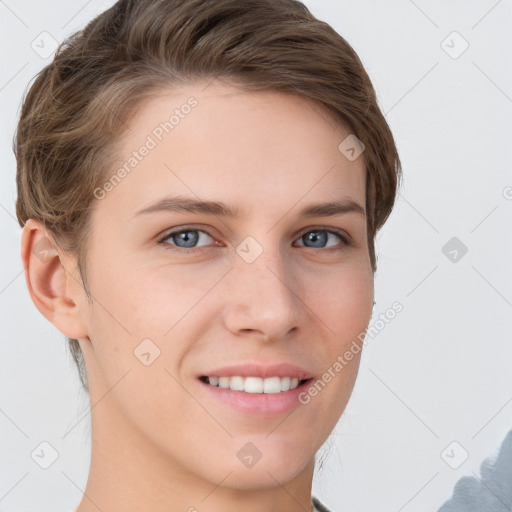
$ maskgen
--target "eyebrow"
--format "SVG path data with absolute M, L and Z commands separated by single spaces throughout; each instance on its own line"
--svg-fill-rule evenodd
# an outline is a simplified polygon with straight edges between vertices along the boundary
M 176 196 L 174 197 L 165 197 L 150 205 L 137 211 L 134 216 L 135 217 L 145 214 L 160 212 L 182 212 L 197 213 L 232 218 L 239 217 L 242 213 L 240 209 L 226 205 L 225 203 L 214 201 L 198 200 L 182 196 Z M 354 213 L 364 216 L 366 216 L 365 208 L 351 198 L 345 198 L 341 200 L 311 204 L 305 207 L 299 212 L 299 216 L 305 218 L 321 216 L 333 216 Z

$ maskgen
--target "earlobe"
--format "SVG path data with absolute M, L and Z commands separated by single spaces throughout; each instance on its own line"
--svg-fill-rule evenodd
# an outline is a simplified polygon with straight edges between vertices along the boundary
M 84 295 L 83 289 L 79 281 L 74 275 L 76 268 L 71 257 L 65 257 L 64 252 L 60 250 L 52 234 L 48 232 L 40 221 L 33 219 L 28 219 L 24 226 L 21 239 L 21 257 L 23 262 L 26 282 L 29 293 L 37 309 L 60 331 L 67 336 L 76 339 L 88 336 L 86 327 L 81 318 L 79 305 Z

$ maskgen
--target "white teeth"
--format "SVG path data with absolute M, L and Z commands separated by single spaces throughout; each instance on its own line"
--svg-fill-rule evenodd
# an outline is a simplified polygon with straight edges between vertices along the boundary
M 285 378 L 281 378 L 280 381 L 281 391 L 288 391 L 290 388 L 291 378 L 289 377 L 283 377 Z
M 281 379 L 278 377 L 270 377 L 272 378 L 267 378 L 263 380 L 263 392 L 266 393 L 277 393 L 281 392 Z
M 299 382 L 299 378 L 283 377 L 276 376 L 267 378 L 253 377 L 231 376 L 233 377 L 208 377 L 209 384 L 215 386 L 226 389 L 229 388 L 232 390 L 243 391 L 250 393 L 264 393 L 268 394 L 281 392 L 296 388 Z
M 230 382 L 230 378 L 228 377 L 219 377 L 219 381 L 218 383 L 219 387 L 224 388 L 229 388 Z
M 229 379 L 229 385 L 230 389 L 234 390 L 243 391 L 244 389 L 244 379 L 239 376 L 235 376 L 227 379 Z

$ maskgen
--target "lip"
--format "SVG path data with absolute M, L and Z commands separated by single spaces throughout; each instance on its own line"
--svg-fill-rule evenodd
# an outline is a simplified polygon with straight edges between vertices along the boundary
M 213 386 L 198 379 L 199 384 L 209 396 L 218 399 L 222 405 L 226 405 L 232 410 L 253 416 L 268 418 L 276 417 L 290 412 L 294 409 L 302 405 L 299 399 L 299 395 L 307 390 L 315 379 L 311 378 L 301 383 L 295 388 L 290 390 L 277 393 L 251 393 Z
M 311 379 L 314 375 L 306 369 L 287 363 L 283 363 L 268 365 L 250 363 L 245 364 L 219 368 L 213 369 L 200 374 L 198 378 L 202 376 L 228 377 L 235 376 L 240 376 L 244 377 L 251 376 L 263 378 L 273 377 L 275 376 L 297 378 L 301 380 Z
M 219 368 L 202 373 L 197 376 L 198 383 L 207 395 L 218 400 L 223 407 L 227 406 L 229 410 L 253 416 L 268 418 L 276 417 L 288 413 L 302 404 L 299 399 L 299 395 L 307 390 L 313 382 L 313 374 L 306 369 L 287 363 L 264 365 L 252 363 Z M 238 376 L 246 377 L 250 376 L 266 378 L 275 376 L 297 378 L 302 382 L 294 389 L 277 393 L 251 393 L 213 386 L 200 379 L 205 376 L 225 377 Z

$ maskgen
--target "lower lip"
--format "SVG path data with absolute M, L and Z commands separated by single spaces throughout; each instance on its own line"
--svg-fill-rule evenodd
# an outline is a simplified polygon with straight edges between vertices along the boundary
M 200 380 L 199 383 L 209 391 L 212 395 L 233 408 L 243 413 L 270 416 L 278 416 L 289 412 L 302 404 L 299 400 L 299 395 L 307 390 L 313 380 L 312 378 L 307 380 L 292 390 L 284 391 L 277 393 L 250 393 L 243 391 L 238 391 L 227 388 L 222 388 L 208 384 Z

